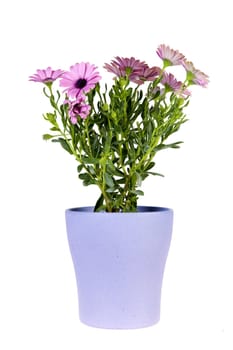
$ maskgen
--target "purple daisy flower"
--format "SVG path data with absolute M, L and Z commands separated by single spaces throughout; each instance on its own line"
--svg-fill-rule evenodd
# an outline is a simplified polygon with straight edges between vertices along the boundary
M 173 92 L 177 95 L 184 98 L 191 95 L 191 92 L 188 90 L 186 88 L 183 84 L 182 82 L 178 81 L 177 80 L 174 76 L 174 75 L 170 73 L 164 72 L 161 82 L 165 87 L 168 91 L 172 91 Z
M 85 103 L 85 99 L 84 96 L 82 96 L 77 99 L 73 101 L 66 100 L 65 99 L 64 104 L 68 104 L 68 107 L 70 119 L 72 124 L 76 124 L 78 116 L 82 118 L 82 119 L 86 119 L 90 112 L 91 106 Z
M 177 80 L 172 73 L 170 73 L 164 72 L 163 75 L 163 79 L 162 77 L 161 83 L 170 90 L 175 92 L 180 90 L 182 86 L 182 82 L 178 81 Z
M 140 85 L 144 83 L 146 81 L 153 81 L 160 75 L 161 71 L 162 70 L 158 67 L 150 67 L 152 68 L 147 67 L 139 72 L 138 77 L 134 78 L 133 81 L 138 84 Z
M 174 92 L 181 97 L 185 98 L 189 96 L 191 96 L 191 91 L 185 88 L 183 88 L 179 91 Z
M 56 70 L 52 70 L 51 67 L 46 68 L 48 69 L 41 69 L 43 70 L 38 69 L 36 74 L 33 75 L 29 77 L 30 82 L 31 81 L 45 83 L 51 83 L 57 79 L 57 78 L 61 77 L 64 72 L 65 71 L 59 70 L 61 69 Z
M 161 44 L 156 51 L 159 57 L 164 61 L 164 65 L 165 67 L 175 65 L 180 65 L 185 58 L 186 57 L 177 50 L 174 50 L 170 48 L 170 47 L 163 44 Z
M 60 86 L 67 88 L 65 90 L 70 97 L 76 97 L 84 92 L 88 92 L 95 87 L 95 86 L 99 81 L 101 78 L 98 71 L 97 72 L 97 67 L 91 64 L 82 62 L 81 63 L 77 63 L 73 66 L 70 67 L 70 71 L 66 72 L 62 75 L 62 79 L 60 81 Z
M 112 73 L 119 77 L 124 77 L 128 76 L 129 80 L 134 81 L 134 79 L 137 79 L 141 72 L 142 72 L 146 69 L 149 68 L 147 64 L 146 63 L 136 59 L 134 57 L 128 58 L 117 57 L 114 58 L 116 59 L 111 61 L 111 64 L 105 63 L 104 67 L 107 71 Z
M 189 83 L 199 85 L 203 87 L 207 87 L 208 83 L 209 83 L 209 79 L 208 75 L 207 75 L 194 67 L 193 63 L 185 60 L 182 63 L 182 64 L 185 69 L 187 73 L 187 81 L 188 79 Z

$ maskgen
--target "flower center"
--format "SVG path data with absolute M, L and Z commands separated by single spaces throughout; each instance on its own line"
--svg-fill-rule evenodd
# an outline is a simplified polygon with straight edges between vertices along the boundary
M 73 107 L 73 113 L 78 114 L 81 112 L 81 107 L 79 103 L 76 103 Z
M 79 78 L 81 79 L 78 79 L 75 83 L 75 88 L 81 89 L 85 87 L 87 83 L 87 80 L 85 79 Z
M 127 66 L 125 69 L 126 74 L 129 76 L 132 72 L 133 71 L 132 67 Z

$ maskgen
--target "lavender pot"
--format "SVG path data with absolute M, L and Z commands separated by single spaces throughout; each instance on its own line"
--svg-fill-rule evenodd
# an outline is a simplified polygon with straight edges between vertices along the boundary
M 161 290 L 164 270 L 171 239 L 173 218 L 173 213 L 171 209 L 158 207 L 145 207 L 141 206 L 136 213 L 93 213 L 93 207 L 74 208 L 66 210 L 66 220 L 68 239 L 76 276 L 78 291 L 80 322 L 93 327 L 117 329 L 130 329 L 151 326 L 159 321 L 160 315 Z

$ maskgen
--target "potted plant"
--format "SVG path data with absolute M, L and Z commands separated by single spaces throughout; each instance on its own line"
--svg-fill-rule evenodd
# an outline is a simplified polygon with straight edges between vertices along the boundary
M 172 232 L 173 211 L 169 208 L 138 206 L 138 198 L 144 194 L 141 189 L 142 182 L 150 175 L 161 175 L 154 171 L 154 158 L 157 152 L 170 148 L 179 148 L 181 141 L 166 142 L 187 120 L 184 111 L 189 102 L 191 94 L 189 87 L 196 84 L 205 88 L 208 84 L 208 76 L 195 68 L 180 52 L 165 45 L 160 45 L 156 51 L 162 62 L 161 67 L 156 66 L 150 67 L 143 61 L 133 58 L 118 57 L 103 66 L 107 71 L 114 74 L 113 84 L 109 89 L 106 84 L 101 88 L 100 81 L 101 77 L 95 65 L 83 62 L 74 64 L 69 71 L 47 69 L 38 71 L 28 79 L 44 84 L 43 92 L 50 102 L 51 110 L 42 116 L 50 125 L 50 132 L 43 135 L 43 139 L 58 143 L 78 162 L 77 171 L 84 186 L 97 185 L 101 193 L 94 206 L 66 209 L 66 218 L 68 239 L 77 279 L 80 321 L 92 326 L 107 328 L 138 328 L 152 325 L 159 321 L 162 280 Z M 184 81 L 178 81 L 170 70 L 178 64 L 184 68 Z M 53 87 L 58 80 L 63 91 Z

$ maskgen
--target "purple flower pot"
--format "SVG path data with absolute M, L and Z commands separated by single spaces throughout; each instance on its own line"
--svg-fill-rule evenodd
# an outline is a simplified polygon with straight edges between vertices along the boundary
M 160 318 L 160 306 L 162 282 L 165 264 L 170 244 L 172 231 L 173 214 L 172 209 L 156 207 L 138 207 L 138 213 L 94 213 L 92 206 L 82 208 L 75 208 L 66 210 L 66 219 L 68 239 L 75 270 L 78 290 L 80 321 L 90 326 L 103 328 L 122 329 L 140 328 L 150 326 L 158 322 Z

